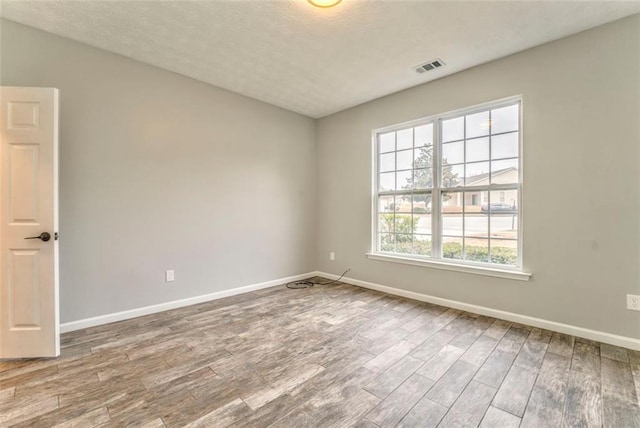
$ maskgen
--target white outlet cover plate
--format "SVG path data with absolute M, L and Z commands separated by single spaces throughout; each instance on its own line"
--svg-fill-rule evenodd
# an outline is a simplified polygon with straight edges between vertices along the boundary
M 640 311 L 640 295 L 636 295 L 628 294 L 627 297 L 627 309 L 632 310 Z

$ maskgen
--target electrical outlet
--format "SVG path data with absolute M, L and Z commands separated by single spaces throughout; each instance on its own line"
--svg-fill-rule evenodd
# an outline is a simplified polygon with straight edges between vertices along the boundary
M 335 261 L 335 254 L 334 252 L 330 252 L 329 257 L 330 261 Z
M 627 297 L 627 309 L 630 310 L 640 311 L 640 295 L 634 295 L 628 294 Z
M 167 282 L 171 282 L 175 280 L 174 270 L 167 270 L 165 273 L 165 281 Z

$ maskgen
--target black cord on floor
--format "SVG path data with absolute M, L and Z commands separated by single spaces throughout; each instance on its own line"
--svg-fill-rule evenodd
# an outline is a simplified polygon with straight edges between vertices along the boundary
M 329 282 L 319 283 L 321 282 L 315 282 L 308 280 L 300 280 L 287 283 L 285 287 L 292 289 L 301 289 L 313 287 L 315 285 L 328 285 L 339 282 L 350 270 L 350 267 L 337 279 Z

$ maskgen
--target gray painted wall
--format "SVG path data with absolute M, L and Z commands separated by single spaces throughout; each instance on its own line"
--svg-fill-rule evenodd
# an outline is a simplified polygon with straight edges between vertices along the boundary
M 347 267 L 352 267 L 351 277 L 407 290 L 640 339 L 640 313 L 626 310 L 626 293 L 640 294 L 640 14 L 508 57 L 323 118 L 318 123 L 319 190 L 318 269 L 339 274 Z M 370 260 L 364 256 L 370 249 L 371 213 L 371 133 L 373 129 L 519 94 L 523 95 L 524 129 L 524 266 L 533 276 L 529 283 Z M 336 251 L 336 261 L 329 262 L 329 251 Z
M 315 182 L 315 120 L 144 64 L 5 20 L 1 22 L 1 85 L 58 87 L 60 91 L 60 244 L 61 322 L 66 322 L 224 290 L 315 270 Z M 176 282 L 164 283 L 164 270 L 175 269 Z

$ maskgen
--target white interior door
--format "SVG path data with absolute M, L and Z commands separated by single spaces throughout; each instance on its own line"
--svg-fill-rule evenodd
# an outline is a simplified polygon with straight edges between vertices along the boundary
M 42 88 L 0 87 L 1 118 L 0 165 L 0 194 L 1 198 L 0 219 L 0 358 L 54 357 L 59 355 L 58 252 L 57 232 L 58 228 L 58 167 L 57 160 L 58 138 L 58 89 Z

